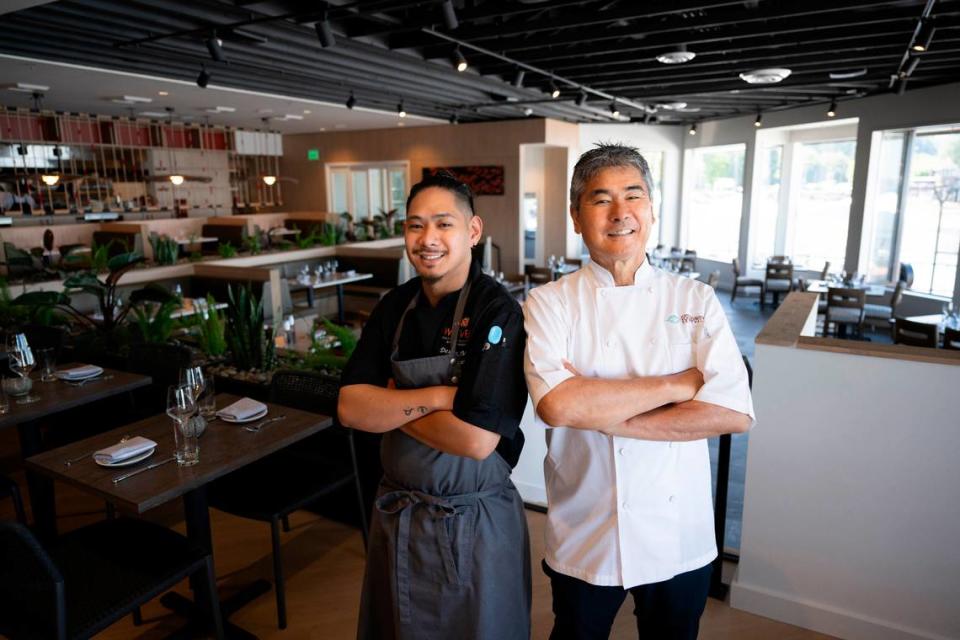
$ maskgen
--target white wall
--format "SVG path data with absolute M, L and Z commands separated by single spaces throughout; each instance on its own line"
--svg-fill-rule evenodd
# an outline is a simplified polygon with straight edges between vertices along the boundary
M 754 361 L 755 379 L 753 394 L 758 423 L 750 435 L 739 568 L 732 586 L 731 603 L 733 607 L 844 638 L 960 638 L 960 465 L 960 419 L 954 398 L 960 386 L 960 367 L 757 344 Z

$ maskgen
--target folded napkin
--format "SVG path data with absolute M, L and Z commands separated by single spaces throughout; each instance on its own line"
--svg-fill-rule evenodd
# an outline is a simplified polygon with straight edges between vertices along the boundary
M 149 439 L 139 436 L 128 440 L 94 452 L 94 457 L 97 462 L 104 463 L 115 463 L 146 452 L 156 447 L 157 443 Z
M 236 421 L 249 419 L 262 413 L 267 409 L 266 405 L 260 402 L 250 398 L 245 397 L 218 411 L 216 415 L 227 420 L 232 420 Z
M 61 370 L 56 372 L 56 376 L 61 379 L 68 380 L 76 380 L 96 376 L 103 373 L 103 368 L 95 365 L 82 365 L 73 368 Z

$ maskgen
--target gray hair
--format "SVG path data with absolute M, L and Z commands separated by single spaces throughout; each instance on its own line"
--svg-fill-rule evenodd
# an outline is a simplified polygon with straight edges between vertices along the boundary
M 588 181 L 598 174 L 603 169 L 614 167 L 632 167 L 637 169 L 643 179 L 648 192 L 648 197 L 652 198 L 651 190 L 653 186 L 652 179 L 648 163 L 636 148 L 617 143 L 608 143 L 600 142 L 596 147 L 582 154 L 575 166 L 571 182 L 570 193 L 571 206 L 575 211 L 579 211 L 580 199 Z

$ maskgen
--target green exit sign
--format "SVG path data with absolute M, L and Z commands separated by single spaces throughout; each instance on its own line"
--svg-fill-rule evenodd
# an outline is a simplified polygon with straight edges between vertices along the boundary
M 307 159 L 310 161 L 318 161 L 320 158 L 319 149 L 310 149 L 307 153 Z

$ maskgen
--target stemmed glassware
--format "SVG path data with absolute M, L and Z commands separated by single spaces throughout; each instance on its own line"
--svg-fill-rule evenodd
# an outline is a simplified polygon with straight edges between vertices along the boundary
M 178 464 L 182 466 L 189 466 L 199 462 L 199 443 L 197 434 L 191 418 L 197 407 L 193 389 L 187 385 L 176 385 L 168 387 L 166 410 L 167 415 L 174 420 L 175 456 Z
M 40 400 L 39 396 L 34 395 L 29 392 L 30 385 L 29 374 L 35 365 L 35 359 L 26 337 L 24 333 L 14 333 L 9 335 L 7 345 L 10 370 L 19 375 L 23 387 L 28 389 L 27 393 L 16 402 L 20 404 L 29 404 Z
M 206 384 L 201 366 L 192 366 L 180 369 L 179 382 L 180 386 L 187 386 L 191 391 L 195 403 L 198 401 L 205 388 Z

